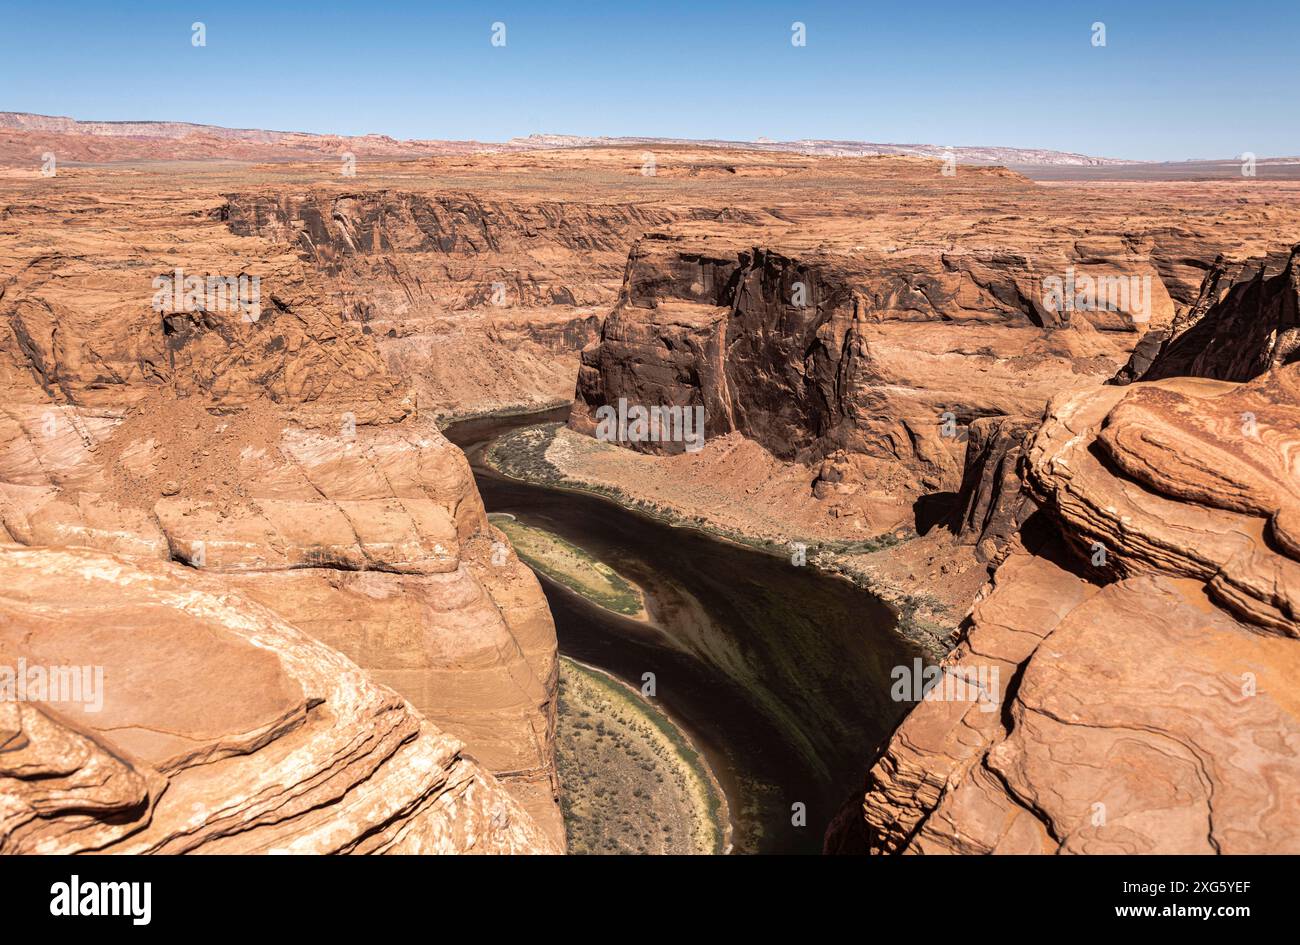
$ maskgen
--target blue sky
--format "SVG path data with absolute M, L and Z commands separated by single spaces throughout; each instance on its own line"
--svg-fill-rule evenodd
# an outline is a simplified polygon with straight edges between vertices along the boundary
M 1075 2 L 1068 0 L 831 2 L 644 2 L 424 3 L 132 2 L 35 3 L 6 0 L 0 22 L 0 109 L 88 118 L 181 120 L 241 127 L 414 137 L 498 140 L 535 132 L 752 139 L 822 138 L 1048 148 L 1141 159 L 1300 154 L 1300 0 Z M 791 23 L 806 23 L 807 46 L 791 46 Z M 191 23 L 206 23 L 207 46 L 191 45 Z M 506 23 L 506 47 L 489 43 L 494 21 Z M 1093 47 L 1091 24 L 1106 25 L 1106 47 Z

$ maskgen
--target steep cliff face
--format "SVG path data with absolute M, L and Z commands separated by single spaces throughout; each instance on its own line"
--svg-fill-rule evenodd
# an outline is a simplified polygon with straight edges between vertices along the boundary
M 956 490 L 961 482 L 966 427 L 979 417 L 1037 415 L 1054 392 L 1095 386 L 1126 358 L 1142 327 L 1118 313 L 1063 313 L 1044 307 L 1040 273 L 1056 263 L 978 251 L 873 253 L 839 243 L 836 247 L 794 241 L 761 247 L 736 240 L 734 230 L 726 236 L 652 235 L 638 242 L 629 256 L 623 289 L 598 342 L 584 349 L 570 425 L 581 432 L 595 432 L 600 408 L 619 404 L 703 407 L 708 437 L 740 432 L 778 457 L 810 465 L 830 460 L 836 481 L 869 481 L 911 503 L 921 493 Z M 681 452 L 683 442 L 627 443 L 647 452 Z M 1172 319 L 1172 303 L 1157 289 L 1156 325 Z
M 377 282 L 405 294 L 408 302 L 418 297 L 435 300 L 450 308 L 490 305 L 495 283 L 503 283 L 513 305 L 592 304 L 608 298 L 611 280 L 617 280 L 631 233 L 671 223 L 682 215 L 665 209 L 578 201 L 527 201 L 496 199 L 473 193 L 424 193 L 365 189 L 351 194 L 322 190 L 295 194 L 232 193 L 223 212 L 233 233 L 259 236 L 297 248 L 303 256 L 334 275 L 349 275 L 356 283 Z M 392 312 L 396 306 L 385 303 L 383 310 Z
M 397 774 L 393 787 L 355 767 L 373 803 L 402 803 L 382 821 L 358 813 L 351 841 L 340 830 L 338 849 L 489 847 L 552 850 L 563 845 L 553 754 L 557 668 L 554 628 L 539 585 L 487 519 L 465 459 L 418 410 L 412 391 L 388 372 L 365 327 L 342 312 L 315 269 L 267 239 L 233 236 L 221 218 L 219 197 L 150 193 L 84 199 L 74 192 L 62 199 L 84 211 L 68 217 L 68 204 L 28 205 L 7 215 L 0 313 L 11 331 L 0 345 L 0 538 L 35 549 L 77 546 L 129 557 L 129 567 L 173 576 L 180 561 L 204 594 L 229 596 L 267 622 L 322 641 L 314 650 L 401 693 L 367 682 L 370 703 L 338 714 L 341 732 L 368 730 L 372 718 L 391 718 L 410 761 L 425 780 Z M 157 300 L 154 280 L 179 269 L 198 276 L 258 275 L 259 307 L 254 311 L 206 296 L 193 305 Z M 265 844 L 325 848 L 334 840 L 310 840 L 333 815 L 347 819 L 348 794 L 312 795 L 314 828 L 300 836 L 296 825 Z M 352 778 L 327 742 L 273 743 L 321 768 L 303 779 Z M 456 826 L 450 808 L 496 801 L 504 790 L 514 797 L 499 831 L 476 814 Z M 23 601 L 24 613 L 52 606 L 56 583 L 44 582 Z M 176 670 L 209 681 L 198 645 Z M 264 757 L 249 750 L 244 768 L 212 787 L 233 789 Z M 157 835 L 150 848 L 187 848 L 185 837 Z M 140 633 L 144 604 L 121 626 L 126 634 Z M 180 701 L 174 711 L 203 715 L 198 687 L 193 702 Z M 53 561 L 6 548 L 0 559 Z M 147 728 L 152 702 L 130 709 Z M 170 764 L 149 756 L 139 771 Z M 115 578 L 92 592 L 108 598 Z M 233 693 L 245 684 L 237 674 L 228 681 Z
M 1116 379 L 1119 383 L 1187 376 L 1244 382 L 1273 367 L 1300 360 L 1300 270 L 1296 269 L 1299 247 L 1243 262 L 1232 262 L 1219 258 L 1207 274 L 1196 302 L 1165 331 L 1152 336 L 1146 349 L 1138 352 Z
M 427 192 L 363 188 L 348 193 L 333 188 L 293 192 L 230 192 L 221 214 L 234 234 L 259 236 L 291 250 L 325 274 L 337 289 L 340 305 L 364 327 L 392 372 L 411 378 L 425 410 L 468 414 L 495 407 L 550 405 L 571 396 L 577 353 L 597 336 L 599 315 L 616 293 L 628 245 L 642 231 L 705 211 L 578 198 L 530 199 L 479 192 Z
M 740 432 L 779 457 L 816 466 L 830 460 L 835 483 L 874 483 L 910 503 L 925 494 L 956 491 L 962 480 L 965 429 L 977 417 L 1040 416 L 1049 398 L 1064 390 L 1081 390 L 1117 373 L 1136 351 L 1152 356 L 1167 332 L 1178 332 L 1211 302 L 1202 287 L 1218 255 L 1240 259 L 1268 253 L 1270 236 L 1297 223 L 1291 191 L 1243 199 L 1234 191 L 1183 184 L 1073 188 L 1037 186 L 1002 168 L 966 169 L 948 178 L 930 161 L 898 158 L 780 165 L 725 190 L 730 202 L 712 215 L 697 212 L 648 227 L 627 258 L 622 286 L 597 341 L 583 352 L 571 426 L 594 433 L 597 409 L 618 405 L 703 407 L 709 436 Z M 624 444 L 649 453 L 678 453 L 681 443 L 648 441 Z M 664 199 L 685 200 L 686 187 L 661 181 L 653 189 Z M 724 189 L 696 185 L 688 199 L 715 202 Z
M 974 546 L 977 557 L 984 562 L 995 562 L 1001 559 L 1035 506 L 1022 489 L 1021 466 L 1027 443 L 1039 426 L 1038 419 L 1009 417 L 975 419 L 970 425 L 962 481 L 951 529 L 960 543 Z
M 940 698 L 922 701 L 909 714 L 871 771 L 861 821 L 868 847 L 877 852 L 1283 852 L 1300 842 L 1300 813 L 1292 788 L 1300 774 L 1300 712 L 1288 682 L 1300 664 L 1300 543 L 1295 542 L 1294 419 L 1300 410 L 1300 365 L 1274 368 L 1245 384 L 1182 378 L 1061 395 L 1028 446 L 1024 478 L 1056 537 L 1016 540 L 975 612 L 962 642 L 944 664 L 950 677 L 1000 678 L 982 703 Z

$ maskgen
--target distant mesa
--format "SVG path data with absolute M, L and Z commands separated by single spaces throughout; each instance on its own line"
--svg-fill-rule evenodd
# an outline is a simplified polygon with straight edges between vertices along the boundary
M 302 160 L 333 158 L 346 151 L 368 159 L 410 159 L 447 154 L 525 151 L 587 147 L 674 147 L 685 146 L 785 152 L 819 156 L 855 157 L 897 155 L 942 159 L 951 153 L 959 163 L 1065 166 L 1106 166 L 1134 164 L 1139 162 L 1050 150 L 985 146 L 967 147 L 814 139 L 778 141 L 763 137 L 750 142 L 646 136 L 624 137 L 535 134 L 499 142 L 422 139 L 403 140 L 380 134 L 351 136 L 257 129 L 242 129 L 174 121 L 89 121 L 19 112 L 0 112 L 0 164 L 30 159 L 23 146 L 38 137 L 68 156 L 65 160 L 92 162 L 171 159 Z

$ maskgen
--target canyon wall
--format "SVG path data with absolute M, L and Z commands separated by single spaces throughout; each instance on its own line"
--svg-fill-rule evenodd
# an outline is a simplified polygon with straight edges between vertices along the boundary
M 9 330 L 0 347 L 0 539 L 10 543 L 0 558 L 23 577 L 5 594 L 7 655 L 21 657 L 31 626 L 79 604 L 81 591 L 58 590 L 58 573 L 85 584 L 84 645 L 48 651 L 48 657 L 105 664 L 104 718 L 169 729 L 168 714 L 194 720 L 195 751 L 136 744 L 67 712 L 56 718 L 24 709 L 5 729 L 11 739 L 44 738 L 40 764 L 57 764 L 57 743 L 83 744 L 87 771 L 65 770 L 70 786 L 119 756 L 122 824 L 111 843 L 144 829 L 127 849 L 447 850 L 557 850 L 564 846 L 553 754 L 557 660 L 554 627 L 538 583 L 487 519 L 466 461 L 419 409 L 411 387 L 388 370 L 365 325 L 340 308 L 320 273 L 285 246 L 230 232 L 219 195 L 143 191 L 89 195 L 73 189 L 38 202 L 7 205 L 1 219 L 0 314 Z M 281 756 L 274 788 L 286 797 L 283 824 L 254 810 L 267 800 L 232 793 L 209 820 L 149 819 L 156 797 L 210 806 Z M 255 308 L 208 295 L 186 306 L 156 281 L 179 270 L 203 277 L 256 273 L 261 296 Z M 141 694 L 130 658 L 157 648 L 174 656 L 166 705 Z M 75 849 L 56 835 L 83 829 L 77 815 L 13 837 L 19 849 Z M 191 620 L 205 620 L 233 668 L 226 675 L 209 667 L 205 638 L 180 633 Z M 273 686 L 254 718 L 232 718 L 205 707 L 216 699 L 253 701 L 263 684 Z M 187 773 L 205 752 L 232 756 L 220 778 Z M 267 652 L 246 674 L 232 665 L 254 648 Z M 37 783 L 18 787 L 34 811 L 44 804 Z M 208 618 L 185 601 L 225 602 Z M 76 793 L 57 803 L 75 810 Z
M 1124 311 L 1059 312 L 1043 306 L 1042 274 L 1084 262 L 969 250 L 876 253 L 826 241 L 777 242 L 757 231 L 746 241 L 741 227 L 721 235 L 651 234 L 638 242 L 629 256 L 623 289 L 596 342 L 583 351 L 570 427 L 593 434 L 600 408 L 617 403 L 703 407 L 707 437 L 741 433 L 778 457 L 820 469 L 816 479 L 836 483 L 842 496 L 848 483 L 879 500 L 892 497 L 891 518 L 874 517 L 877 530 L 888 528 L 923 494 L 959 489 L 968 427 L 979 418 L 1036 415 L 1059 390 L 1095 387 L 1121 367 L 1146 325 L 1169 325 L 1175 309 L 1153 262 L 1118 251 L 1112 260 L 1095 249 L 1087 264 L 1151 282 L 1149 321 L 1138 324 Z M 681 441 L 628 443 L 634 449 L 671 454 L 685 449 Z
M 628 246 L 641 231 L 692 214 L 686 209 L 575 199 L 530 199 L 470 192 L 434 193 L 388 189 L 348 192 L 321 190 L 230 193 L 221 214 L 234 234 L 259 236 L 296 253 L 323 273 L 338 294 L 338 303 L 369 335 L 392 373 L 410 379 L 424 411 L 468 415 L 493 409 L 550 406 L 571 396 L 578 352 L 596 337 L 601 315 L 617 291 Z
M 1188 375 L 1058 395 L 1028 442 L 1021 465 L 1024 498 L 1035 510 L 1012 542 L 943 670 L 951 678 L 987 678 L 996 669 L 1000 683 L 977 701 L 935 697 L 916 704 L 871 769 L 863 803 L 852 805 L 828 839 L 828 849 L 916 853 L 1274 853 L 1294 850 L 1300 839 L 1300 812 L 1293 789 L 1300 772 L 1300 713 L 1289 683 L 1300 661 L 1300 550 L 1294 453 L 1300 405 L 1300 366 L 1279 355 L 1299 296 L 1289 260 L 1275 277 L 1254 265 L 1227 291 L 1215 292 L 1222 265 L 1208 276 L 1199 353 L 1172 345 L 1178 363 L 1213 375 L 1251 373 L 1235 382 Z

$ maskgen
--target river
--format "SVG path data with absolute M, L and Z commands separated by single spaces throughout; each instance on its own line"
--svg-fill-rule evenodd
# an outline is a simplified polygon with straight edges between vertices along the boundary
M 453 423 L 444 433 L 467 453 L 488 512 L 509 512 L 528 524 L 549 530 L 605 562 L 645 589 L 653 626 L 614 615 L 544 577 L 542 581 L 555 620 L 560 652 L 609 671 L 640 689 L 652 673 L 656 700 L 706 755 L 729 800 L 736 853 L 817 853 L 828 823 L 864 782 L 867 765 L 909 706 L 889 699 L 890 670 L 921 654 L 893 631 L 894 615 L 884 603 L 847 582 L 775 556 L 733 545 L 692 529 L 673 527 L 598 496 L 511 480 L 485 466 L 483 452 L 489 441 L 515 428 L 564 418 L 566 411 Z

